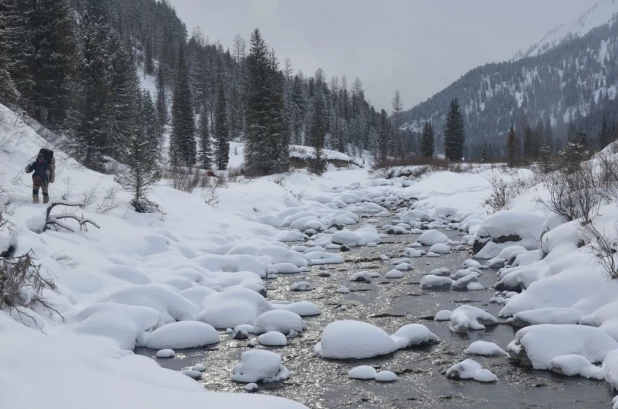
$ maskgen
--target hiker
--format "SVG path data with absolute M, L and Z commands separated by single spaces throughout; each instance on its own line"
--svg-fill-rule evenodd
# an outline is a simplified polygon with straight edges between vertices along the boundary
M 33 181 L 33 203 L 39 203 L 39 188 L 41 188 L 43 195 L 43 203 L 48 203 L 49 201 L 48 189 L 49 177 L 51 173 L 50 167 L 43 154 L 40 151 L 35 162 L 26 166 L 26 173 L 34 172 L 32 177 Z

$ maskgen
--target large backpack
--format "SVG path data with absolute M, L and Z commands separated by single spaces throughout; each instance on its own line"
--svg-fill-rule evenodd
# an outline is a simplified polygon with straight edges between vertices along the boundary
M 40 153 L 44 156 L 45 160 L 49 165 L 50 174 L 49 181 L 50 183 L 54 183 L 55 179 L 55 167 L 56 169 L 55 162 L 54 154 L 53 150 L 45 148 L 41 148 L 43 149 L 40 149 Z

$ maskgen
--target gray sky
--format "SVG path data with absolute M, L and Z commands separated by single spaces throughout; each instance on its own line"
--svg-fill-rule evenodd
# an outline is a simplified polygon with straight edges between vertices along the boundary
M 390 104 L 396 89 L 400 90 L 407 109 L 427 99 L 476 66 L 509 59 L 518 51 L 537 42 L 552 28 L 562 23 L 569 23 L 594 4 L 592 0 L 309 0 L 169 0 L 191 32 L 193 27 L 199 26 L 212 43 L 218 39 L 223 46 L 232 48 L 233 37 L 239 32 L 247 41 L 252 30 L 258 27 L 269 46 L 274 48 L 280 61 L 291 58 L 294 69 L 312 75 L 317 68 L 322 68 L 328 77 L 346 75 L 350 84 L 356 76 L 362 80 L 366 96 L 376 107 L 391 110 Z

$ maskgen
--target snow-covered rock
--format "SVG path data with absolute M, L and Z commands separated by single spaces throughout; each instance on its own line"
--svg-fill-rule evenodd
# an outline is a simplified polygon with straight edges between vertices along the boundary
M 175 356 L 176 355 L 174 350 L 170 349 L 162 349 L 158 351 L 157 350 L 156 357 L 159 358 L 174 358 Z
M 444 243 L 437 243 L 439 244 L 435 244 L 430 247 L 429 252 L 432 252 L 438 254 L 445 255 L 443 254 L 448 254 L 451 252 L 451 248 L 448 244 Z
M 506 355 L 506 352 L 496 344 L 491 342 L 481 341 L 474 341 L 465 351 L 467 354 L 485 356 L 500 356 Z
M 220 341 L 218 332 L 210 325 L 205 323 L 192 321 L 184 321 L 167 324 L 157 329 L 146 337 L 144 345 L 148 348 L 160 350 L 161 349 L 181 349 L 194 348 L 217 343 Z
M 242 353 L 241 358 L 241 362 L 234 367 L 233 371 L 232 380 L 238 382 L 247 383 L 262 382 L 266 383 L 271 382 L 276 382 L 286 380 L 289 376 L 289 371 L 282 364 L 281 356 L 273 352 L 264 350 L 251 350 Z
M 430 345 L 439 342 L 439 338 L 425 326 L 420 324 L 408 324 L 398 329 L 391 337 L 395 342 L 399 349 L 410 348 L 408 347 Z
M 581 311 L 571 308 L 543 308 L 541 309 L 523 311 L 516 314 L 513 317 L 512 325 L 515 327 L 523 327 L 531 325 L 548 324 L 572 324 L 574 325 L 579 323 L 583 316 Z
M 368 323 L 357 321 L 336 321 L 326 326 L 322 333 L 320 342 L 314 348 L 314 352 L 323 358 L 338 359 L 364 359 L 392 353 L 398 349 L 396 342 L 383 330 L 375 326 Z
M 300 301 L 287 304 L 272 304 L 273 308 L 278 309 L 284 309 L 292 312 L 297 314 L 302 317 L 309 316 L 315 316 L 321 314 L 321 310 L 317 305 L 312 302 L 308 301 Z
M 384 275 L 385 278 L 390 279 L 399 279 L 404 277 L 404 276 L 403 272 L 397 269 L 395 269 L 388 272 Z
M 371 281 L 372 276 L 371 272 L 363 271 L 359 272 L 356 272 L 349 276 L 349 281 L 356 282 L 363 282 L 370 283 Z
M 446 277 L 431 275 L 425 275 L 421 280 L 420 285 L 421 289 L 449 289 L 454 282 L 451 278 Z
M 270 331 L 261 335 L 257 339 L 260 344 L 266 346 L 283 346 L 287 345 L 287 338 L 283 333 L 275 331 Z
M 484 330 L 486 325 L 497 325 L 498 321 L 494 316 L 479 308 L 467 305 L 461 305 L 454 310 L 450 316 L 451 328 L 457 332 L 465 332 L 469 330 Z
M 568 376 L 580 376 L 591 379 L 604 380 L 605 378 L 605 374 L 602 367 L 594 365 L 585 357 L 580 355 L 563 355 L 553 358 L 550 362 L 549 369 L 553 372 Z
M 309 291 L 313 290 L 313 286 L 309 282 L 305 281 L 302 281 L 294 283 L 289 287 L 291 291 Z
M 564 355 L 579 355 L 584 357 L 592 363 L 602 363 L 610 351 L 618 349 L 618 342 L 599 329 L 593 327 L 574 325 L 560 325 L 542 324 L 523 328 L 516 333 L 515 340 L 508 345 L 507 351 L 511 357 L 525 364 L 531 365 L 536 369 L 550 369 L 552 359 Z
M 258 316 L 272 308 L 266 299 L 261 295 L 254 291 L 242 288 L 234 288 L 211 296 L 206 299 L 204 308 L 197 318 L 200 321 L 205 322 L 219 329 L 233 328 L 241 324 L 253 324 Z
M 443 233 L 437 230 L 427 230 L 416 240 L 425 246 L 432 246 L 436 244 L 448 244 L 449 240 L 447 236 Z
M 253 332 L 256 334 L 261 334 L 272 331 L 277 331 L 287 335 L 292 330 L 298 333 L 303 332 L 303 322 L 301 317 L 297 314 L 293 312 L 285 310 L 271 310 L 273 311 L 268 311 L 260 315 L 255 321 L 253 328 Z
M 348 377 L 352 379 L 367 380 L 374 379 L 377 373 L 376 369 L 370 366 L 365 365 L 355 367 L 348 372 Z
M 398 378 L 396 374 L 394 372 L 390 371 L 381 371 L 375 375 L 375 380 L 379 382 L 393 382 L 397 380 Z
M 452 311 L 450 310 L 441 310 L 434 316 L 434 320 L 437 321 L 449 321 L 452 314 Z
M 459 379 L 472 379 L 479 382 L 494 382 L 499 379 L 494 374 L 487 370 L 482 368 L 481 364 L 471 359 L 467 359 L 452 366 L 447 370 L 446 375 L 448 378 Z

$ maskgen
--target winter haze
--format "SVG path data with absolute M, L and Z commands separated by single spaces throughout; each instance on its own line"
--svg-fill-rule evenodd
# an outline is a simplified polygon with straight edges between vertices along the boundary
M 580 15 L 595 2 L 590 0 L 523 0 L 516 2 L 485 0 L 466 1 L 452 0 L 437 1 L 405 0 L 376 1 L 362 0 L 317 0 L 310 2 L 279 0 L 169 0 L 187 25 L 189 34 L 197 25 L 212 42 L 219 40 L 224 47 L 232 47 L 232 38 L 239 33 L 247 40 L 252 29 L 260 28 L 266 41 L 274 48 L 280 61 L 290 58 L 296 70 L 300 69 L 306 74 L 313 74 L 317 68 L 322 68 L 328 76 L 346 74 L 350 83 L 356 76 L 362 80 L 368 99 L 377 107 L 389 110 L 395 90 L 400 88 L 406 109 L 425 100 L 457 79 L 468 70 L 485 63 L 507 60 L 517 52 L 537 42 L 553 27 L 569 22 Z

